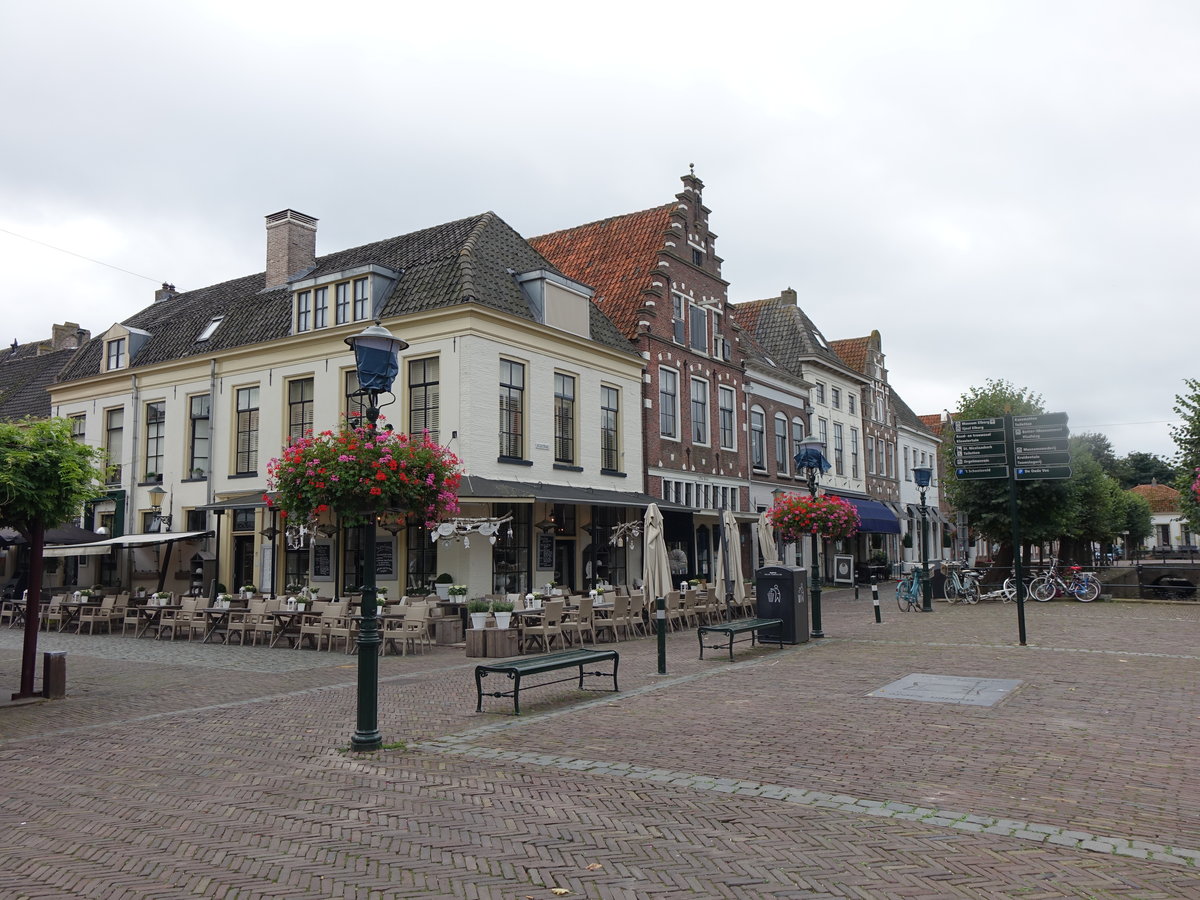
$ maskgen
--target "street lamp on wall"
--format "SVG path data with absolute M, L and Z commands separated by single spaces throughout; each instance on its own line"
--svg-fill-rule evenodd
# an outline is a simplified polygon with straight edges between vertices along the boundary
M 357 719 L 356 730 L 351 739 L 351 749 L 359 752 L 379 749 L 382 745 L 382 736 L 378 728 L 378 662 L 381 640 L 377 610 L 376 569 L 376 517 L 371 515 L 362 526 L 363 579 L 361 607 L 362 616 L 357 641 L 358 654 Z M 398 338 L 377 322 L 361 332 L 344 340 L 354 352 L 359 389 L 349 396 L 365 396 L 368 400 L 367 416 L 369 429 L 374 430 L 380 413 L 378 398 L 381 393 L 390 393 L 399 368 L 398 354 L 410 345 Z
M 823 453 L 825 443 L 811 434 L 797 443 L 798 451 L 794 458 L 797 471 L 804 470 L 809 493 L 814 499 L 817 495 L 817 488 L 819 475 L 831 468 Z M 811 638 L 825 638 L 822 628 L 821 613 L 821 572 L 819 558 L 820 536 L 814 532 L 812 536 L 812 570 L 810 592 L 810 600 L 812 621 Z
M 171 525 L 171 515 L 161 515 L 163 505 L 167 492 L 159 485 L 155 485 L 148 492 L 151 505 L 150 509 L 154 517 L 154 532 L 169 532 Z
M 928 534 L 926 493 L 932 479 L 932 469 L 928 467 L 914 467 L 912 471 L 915 482 L 920 494 L 921 530 L 921 554 L 922 576 L 922 612 L 932 612 L 932 587 L 929 579 L 928 564 Z

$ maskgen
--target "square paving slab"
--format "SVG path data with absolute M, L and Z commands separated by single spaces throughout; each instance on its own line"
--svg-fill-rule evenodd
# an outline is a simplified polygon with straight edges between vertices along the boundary
M 867 696 L 884 698 L 981 706 L 991 706 L 996 704 L 1022 683 L 1019 679 L 991 679 L 915 673 L 870 692 Z

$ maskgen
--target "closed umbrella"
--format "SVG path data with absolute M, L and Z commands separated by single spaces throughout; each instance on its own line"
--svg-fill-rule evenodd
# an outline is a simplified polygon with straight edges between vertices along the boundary
M 721 545 L 716 561 L 716 585 L 727 603 L 731 603 L 735 606 L 741 606 L 745 600 L 745 588 L 742 577 L 739 532 L 733 513 L 724 509 L 721 513 Z
M 672 589 L 670 566 L 661 513 L 656 503 L 650 503 L 645 515 L 643 533 L 643 590 L 647 601 L 652 603 L 656 598 L 663 597 Z
M 757 530 L 761 554 L 765 565 L 781 565 L 781 560 L 778 554 L 773 528 L 765 511 L 760 513 L 757 525 Z

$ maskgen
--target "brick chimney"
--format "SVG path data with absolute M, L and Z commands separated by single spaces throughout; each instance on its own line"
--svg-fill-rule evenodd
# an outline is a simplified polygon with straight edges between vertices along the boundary
M 781 300 L 785 303 L 792 305 L 799 305 L 798 302 L 797 292 L 792 288 L 788 287 L 781 292 Z
M 56 351 L 66 349 L 77 349 L 90 339 L 90 332 L 80 327 L 78 323 L 67 322 L 62 324 L 56 324 L 52 326 L 51 350 Z
M 154 296 L 154 302 L 157 303 L 173 298 L 176 294 L 175 285 L 163 282 L 160 289 L 156 290 Z
M 311 269 L 315 264 L 317 219 L 289 209 L 266 216 L 267 250 L 265 288 L 269 289 L 285 285 L 294 274 Z

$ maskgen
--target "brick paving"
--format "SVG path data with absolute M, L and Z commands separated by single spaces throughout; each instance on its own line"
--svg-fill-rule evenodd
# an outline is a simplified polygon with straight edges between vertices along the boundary
M 472 667 L 459 647 L 381 660 L 380 723 L 386 741 L 404 745 L 357 757 L 344 751 L 354 726 L 356 660 L 339 653 L 159 642 L 114 636 L 45 635 L 41 648 L 68 650 L 68 699 L 0 710 L 0 898 L 177 898 L 551 898 L 555 888 L 586 898 L 806 897 L 923 898 L 1200 898 L 1200 787 L 1191 770 L 1200 753 L 1199 605 L 1055 602 L 1027 605 L 1029 646 L 1018 647 L 1014 605 L 937 606 L 934 615 L 901 614 L 885 591 L 882 625 L 875 625 L 868 592 L 856 601 L 845 591 L 825 593 L 825 640 L 779 651 L 771 647 L 698 661 L 694 631 L 670 637 L 668 677 L 656 676 L 654 640 L 621 642 L 620 693 L 580 692 L 565 684 L 526 693 L 521 718 L 510 716 L 511 701 L 488 698 L 476 715 Z M 993 707 L 887 699 L 869 693 L 912 673 L 1021 680 L 1018 688 Z M 17 683 L 20 635 L 1 629 L 0 685 Z

